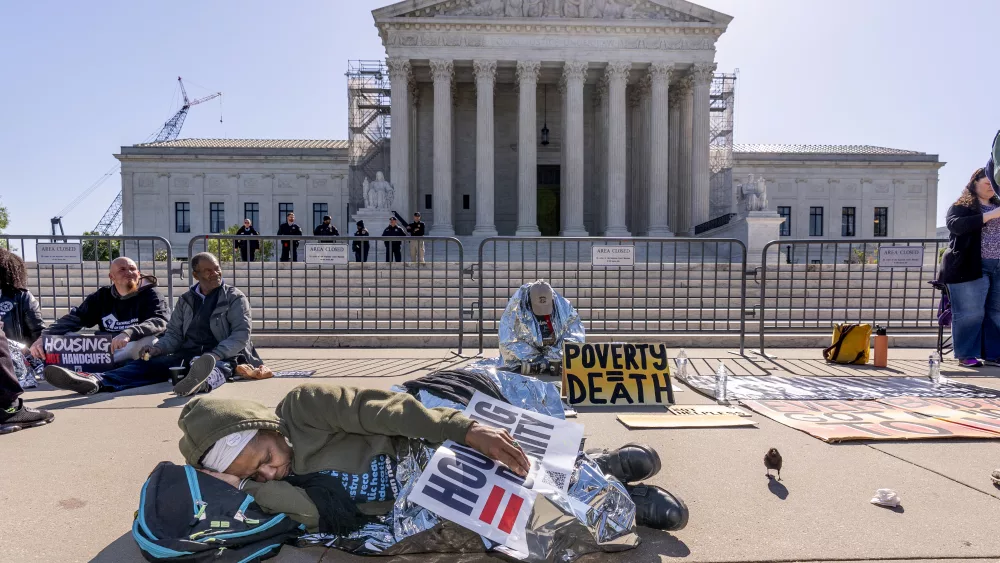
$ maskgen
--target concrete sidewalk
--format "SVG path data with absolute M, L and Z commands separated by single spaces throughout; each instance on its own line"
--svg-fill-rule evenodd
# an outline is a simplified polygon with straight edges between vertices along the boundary
M 1000 540 L 994 526 L 1000 521 L 1000 491 L 992 486 L 988 473 L 1000 465 L 1000 441 L 955 441 L 829 445 L 756 414 L 759 429 L 626 430 L 610 411 L 588 410 L 577 419 L 586 426 L 587 447 L 613 447 L 629 441 L 643 441 L 656 446 L 664 462 L 663 471 L 651 481 L 680 495 L 692 509 L 690 525 L 674 535 L 642 529 L 643 545 L 630 553 L 589 555 L 583 561 L 642 562 L 678 559 L 702 561 L 1000 560 Z M 53 425 L 0 437 L 4 474 L 0 486 L 0 561 L 71 561 L 132 562 L 142 558 L 128 533 L 142 482 L 158 461 L 183 462 L 176 446 L 181 433 L 175 423 L 185 400 L 171 397 L 166 383 L 121 394 L 83 397 L 46 386 L 25 394 L 30 405 L 52 409 L 57 414 Z M 311 379 L 340 384 L 386 388 L 434 370 L 457 366 L 468 361 L 445 350 L 269 349 L 262 351 L 272 369 L 318 371 Z M 694 371 L 708 375 L 722 359 L 736 375 L 925 375 L 928 350 L 894 348 L 889 369 L 828 367 L 815 349 L 768 350 L 778 358 L 740 357 L 725 349 L 688 349 Z M 228 384 L 214 394 L 251 399 L 273 406 L 303 378 L 276 379 Z M 285 548 L 277 562 L 363 561 L 334 550 Z M 968 370 L 946 361 L 945 372 L 959 381 L 1000 389 L 1000 369 Z M 781 484 L 765 479 L 762 458 L 769 447 L 778 447 L 786 458 Z M 876 488 L 896 488 L 904 504 L 895 512 L 868 503 Z M 427 555 L 393 559 L 401 561 L 448 562 L 484 560 L 483 556 Z M 680 385 L 677 401 L 683 404 L 710 403 L 708 399 Z

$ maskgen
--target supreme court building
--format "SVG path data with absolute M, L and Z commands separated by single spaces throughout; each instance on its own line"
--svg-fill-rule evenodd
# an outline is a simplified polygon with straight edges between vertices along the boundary
M 730 126 L 728 174 L 720 184 L 709 163 L 718 148 L 712 124 L 716 44 L 732 17 L 682 0 L 403 0 L 372 12 L 385 49 L 385 64 L 377 63 L 386 105 L 372 110 L 392 117 L 382 140 L 357 150 L 353 139 L 371 101 L 350 101 L 352 141 L 315 141 L 186 139 L 121 147 L 124 234 L 158 234 L 177 242 L 241 222 L 246 213 L 258 213 L 260 232 L 272 235 L 286 211 L 294 210 L 307 233 L 328 212 L 344 233 L 354 231 L 349 217 L 364 205 L 358 175 L 374 180 L 376 170 L 384 172 L 396 191 L 392 208 L 407 216 L 419 210 L 433 235 L 479 238 L 496 235 L 541 236 L 727 236 L 717 219 L 742 214 L 737 186 L 749 173 L 766 179 L 771 210 L 787 218 L 780 236 L 856 236 L 917 237 L 934 236 L 939 161 L 936 154 L 861 145 L 733 145 Z M 383 225 L 367 225 L 372 232 L 381 232 Z

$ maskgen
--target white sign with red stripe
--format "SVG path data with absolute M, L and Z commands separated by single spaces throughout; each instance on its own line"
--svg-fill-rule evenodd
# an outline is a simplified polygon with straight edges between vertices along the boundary
M 409 494 L 408 499 L 442 517 L 523 554 L 528 554 L 525 530 L 537 493 L 530 488 L 530 478 L 523 479 L 473 449 L 448 441 L 439 447 Z

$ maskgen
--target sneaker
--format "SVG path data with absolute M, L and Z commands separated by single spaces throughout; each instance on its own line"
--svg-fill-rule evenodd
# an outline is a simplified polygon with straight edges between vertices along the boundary
M 187 375 L 183 378 L 173 387 L 173 391 L 176 395 L 184 397 L 193 395 L 199 391 L 216 369 L 215 367 L 216 361 L 213 356 L 206 354 L 193 360 L 188 371 Z
M 17 403 L 5 409 L 0 410 L 0 434 L 6 434 L 18 431 L 24 429 L 42 426 L 51 422 L 54 418 L 54 414 L 46 410 L 29 407 L 24 405 L 22 400 L 18 398 Z
M 1000 469 L 997 469 L 992 472 L 991 477 L 992 481 L 995 486 L 1000 487 Z
M 683 529 L 688 524 L 689 512 L 684 502 L 661 487 L 640 484 L 636 486 L 627 485 L 626 489 L 636 506 L 636 514 L 635 519 L 637 525 L 666 531 L 675 531 Z
M 199 393 L 207 393 L 220 387 L 226 383 L 226 377 L 218 367 L 215 367 L 209 375 L 204 384 L 199 389 Z
M 996 367 L 1000 367 L 1000 359 L 995 359 L 997 360 L 983 360 L 983 363 L 987 366 Z
M 959 361 L 960 366 L 970 368 L 981 367 L 984 365 L 983 362 L 976 358 L 968 358 Z
M 45 380 L 56 388 L 73 391 L 84 395 L 95 394 L 100 388 L 100 384 L 97 378 L 94 374 L 75 372 L 59 366 L 50 365 L 46 367 L 44 372 Z

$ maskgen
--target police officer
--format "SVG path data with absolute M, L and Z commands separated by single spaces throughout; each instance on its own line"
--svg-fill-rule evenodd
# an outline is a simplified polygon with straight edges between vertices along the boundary
M 386 257 L 386 262 L 402 262 L 401 247 L 401 241 L 385 241 Z M 398 225 L 395 217 L 391 217 L 388 227 L 382 233 L 382 237 L 402 237 L 406 236 L 406 232 L 401 229 Z M 391 248 L 391 257 L 390 255 Z

